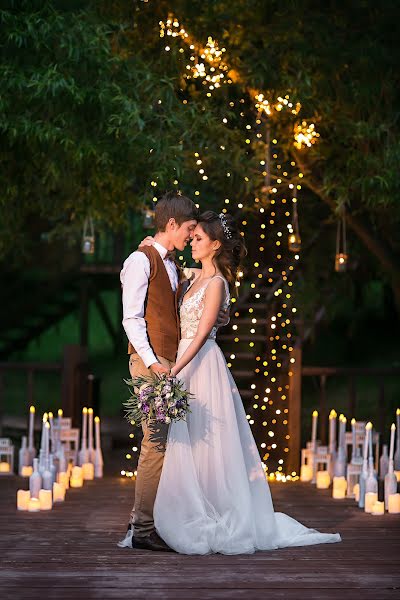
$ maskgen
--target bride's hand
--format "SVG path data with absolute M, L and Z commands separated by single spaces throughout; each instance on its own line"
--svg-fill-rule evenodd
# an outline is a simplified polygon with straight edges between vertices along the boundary
M 155 241 L 153 236 L 148 236 L 141 241 L 138 247 L 140 248 L 142 247 L 149 246 L 153 246 Z

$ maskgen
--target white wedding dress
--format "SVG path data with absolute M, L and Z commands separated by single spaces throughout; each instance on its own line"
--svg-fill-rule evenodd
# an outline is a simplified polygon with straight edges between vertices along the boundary
M 254 439 L 237 389 L 221 350 L 215 341 L 216 331 L 215 327 L 205 344 L 178 376 L 193 395 L 187 420 L 174 422 L 170 426 L 166 451 L 154 509 L 154 519 L 157 532 L 173 550 L 186 554 L 205 554 L 214 553 L 233 554 L 252 553 L 257 550 L 269 550 L 284 547 L 336 542 L 341 541 L 340 534 L 324 534 L 306 527 L 284 513 L 275 513 L 269 488 Z M 178 358 L 182 355 L 194 336 L 204 307 L 206 285 L 189 298 L 183 299 L 180 310 L 181 326 L 181 339 L 178 351 Z M 226 304 L 229 304 L 229 290 L 225 278 Z

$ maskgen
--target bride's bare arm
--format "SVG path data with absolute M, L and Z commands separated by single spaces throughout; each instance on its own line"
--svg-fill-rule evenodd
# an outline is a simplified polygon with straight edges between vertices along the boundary
M 211 331 L 214 326 L 223 301 L 225 296 L 225 288 L 223 280 L 218 277 L 213 280 L 208 284 L 204 301 L 205 304 L 198 328 L 195 336 L 182 356 L 171 370 L 171 375 L 175 376 L 190 362 L 199 351 L 206 341 Z

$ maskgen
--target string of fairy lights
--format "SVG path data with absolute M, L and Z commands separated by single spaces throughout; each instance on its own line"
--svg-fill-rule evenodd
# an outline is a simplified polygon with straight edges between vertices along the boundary
M 273 133 L 274 120 L 284 113 L 295 120 L 293 127 L 293 144 L 298 149 L 310 147 L 317 141 L 319 136 L 314 123 L 296 120 L 302 105 L 290 99 L 289 95 L 271 100 L 260 90 L 246 89 L 240 99 L 228 102 L 229 111 L 235 111 L 238 121 L 243 121 L 243 149 L 249 157 L 249 168 L 243 179 L 254 192 L 251 200 L 225 198 L 222 212 L 234 211 L 240 223 L 243 237 L 250 220 L 252 238 L 257 231 L 258 239 L 252 251 L 251 264 L 246 275 L 240 271 L 236 285 L 238 289 L 245 281 L 250 287 L 245 309 L 233 310 L 232 328 L 235 347 L 230 355 L 228 366 L 233 367 L 240 358 L 245 344 L 254 358 L 254 378 L 248 386 L 247 395 L 251 398 L 247 410 L 247 418 L 253 429 L 268 477 L 285 482 L 297 478 L 297 472 L 288 473 L 285 465 L 289 449 L 288 423 L 290 418 L 288 404 L 291 369 L 295 360 L 292 356 L 294 333 L 293 320 L 297 311 L 293 299 L 293 275 L 300 256 L 301 242 L 298 220 L 297 203 L 303 175 L 296 167 L 296 162 L 286 157 Z M 227 50 L 209 35 L 205 44 L 201 44 L 191 36 L 174 16 L 170 15 L 166 21 L 160 21 L 160 37 L 165 43 L 165 53 L 177 48 L 183 58 L 182 67 L 184 79 L 201 81 L 205 97 L 209 99 L 224 86 L 240 83 L 240 74 L 229 67 L 226 57 Z M 192 153 L 193 169 L 198 174 L 199 182 L 194 194 L 200 203 L 202 183 L 209 179 L 205 149 Z M 134 441 L 135 434 L 131 432 L 132 452 L 126 453 L 126 459 L 136 464 L 138 448 Z M 135 476 L 135 470 L 129 466 L 120 473 L 130 478 Z M 229 129 L 229 119 L 222 114 L 222 123 Z M 223 140 L 218 148 L 222 153 L 227 149 Z M 151 181 L 150 185 L 154 193 L 158 181 Z M 267 315 L 265 305 L 265 297 L 269 298 Z M 237 300 L 234 295 L 231 299 L 233 309 Z M 262 351 L 257 351 L 257 343 L 261 341 Z M 232 176 L 228 169 L 226 177 Z M 183 105 L 189 101 L 184 97 Z

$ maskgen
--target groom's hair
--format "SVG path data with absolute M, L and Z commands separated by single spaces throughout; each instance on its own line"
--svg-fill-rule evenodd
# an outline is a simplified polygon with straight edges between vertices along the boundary
M 179 226 L 186 221 L 197 220 L 199 215 L 198 210 L 194 202 L 187 197 L 182 195 L 179 191 L 169 191 L 160 198 L 156 204 L 155 209 L 155 226 L 157 231 L 165 231 L 168 220 L 173 217 Z

